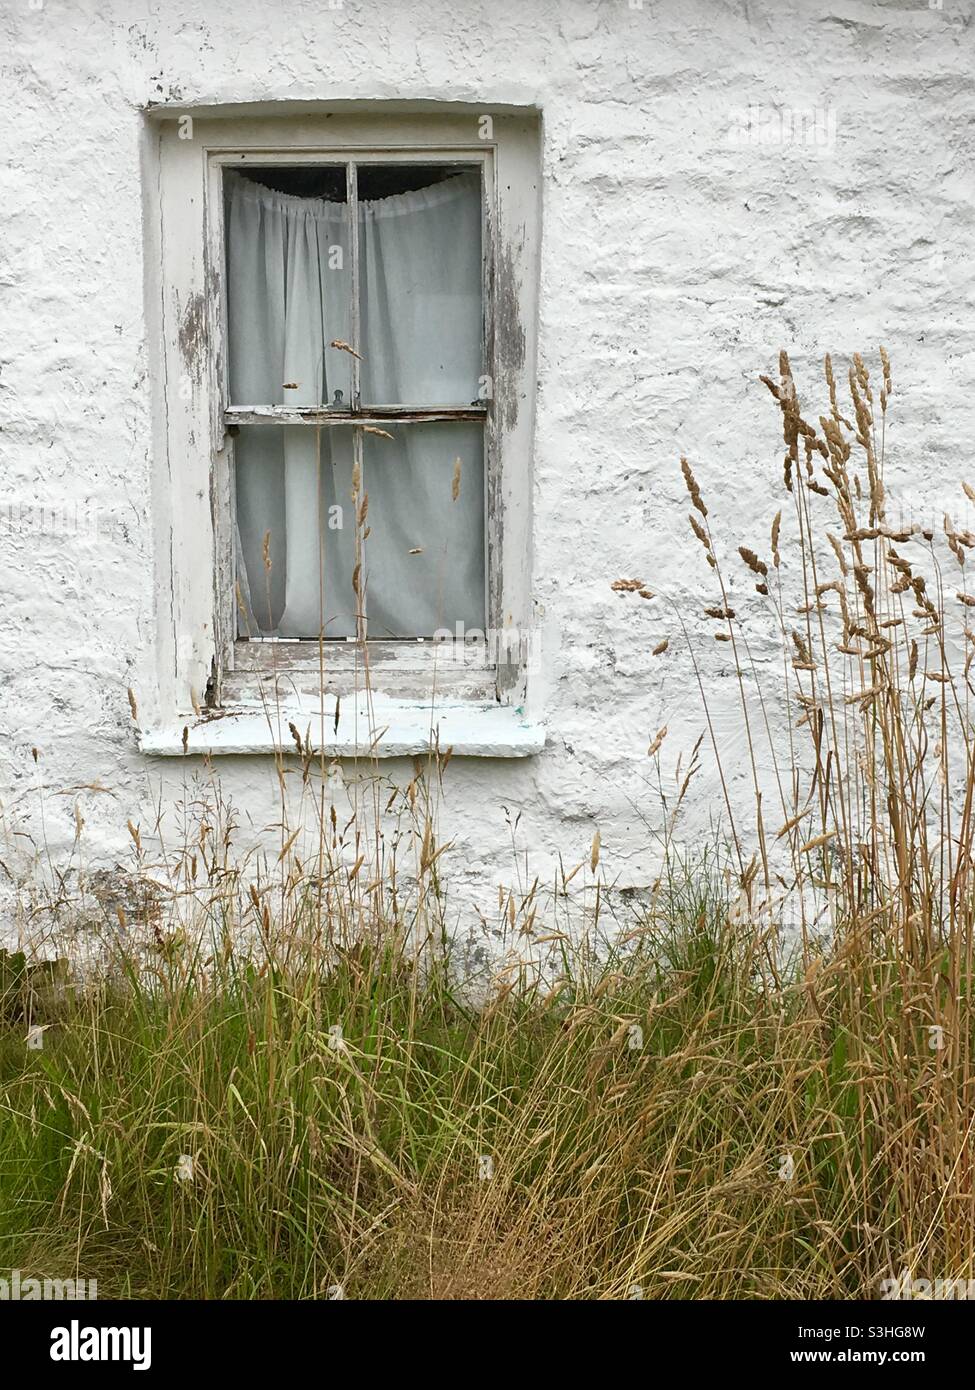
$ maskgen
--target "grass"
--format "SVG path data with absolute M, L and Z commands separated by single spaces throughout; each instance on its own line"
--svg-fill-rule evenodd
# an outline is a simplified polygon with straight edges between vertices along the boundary
M 678 766 L 678 796 L 665 802 L 661 876 L 649 904 L 608 926 L 597 836 L 588 863 L 562 876 L 549 909 L 534 887 L 500 902 L 513 951 L 477 993 L 451 950 L 436 799 L 450 755 L 437 752 L 385 801 L 366 779 L 344 826 L 326 794 L 328 761 L 294 730 L 295 758 L 279 760 L 283 817 L 268 862 L 237 865 L 225 807 L 197 798 L 179 844 L 152 861 L 133 825 L 137 907 L 117 906 L 117 930 L 86 934 L 88 965 L 72 972 L 0 956 L 0 1273 L 97 1279 L 100 1294 L 144 1298 L 781 1299 L 879 1297 L 882 1280 L 907 1269 L 917 1278 L 974 1276 L 971 817 L 974 786 L 967 658 L 948 637 L 948 592 L 931 530 L 887 522 L 883 449 L 892 379 L 885 356 L 878 423 L 868 368 L 856 357 L 849 379 L 854 423 L 842 416 L 828 363 L 829 413 L 808 424 L 785 356 L 771 389 L 783 418 L 786 508 L 772 521 L 767 552 L 738 546 L 752 600 L 727 576 L 710 510 L 690 464 L 684 464 L 694 527 L 717 591 L 702 615 L 675 608 L 675 632 L 722 640 L 738 681 L 754 782 L 751 806 L 726 805 L 728 842 L 719 856 L 681 861 L 674 836 L 702 750 Z M 783 637 L 782 673 L 771 685 L 748 640 L 761 621 Z M 974 538 L 944 520 L 950 562 L 961 572 Z M 582 871 L 584 915 L 571 921 L 569 883 Z M 63 874 L 47 911 L 53 924 L 67 919 Z M 970 651 L 967 592 L 960 580 L 961 651 Z M 663 787 L 664 729 L 649 749 Z M 643 591 L 642 581 L 616 581 L 621 601 Z M 40 1028 L 44 1046 L 26 1049 L 27 1030 Z
M 356 1298 L 509 1298 L 648 1297 L 819 1297 L 874 1294 L 888 1268 L 915 1255 L 955 1271 L 960 1257 L 932 1202 L 925 1214 L 894 1181 L 905 1137 L 883 1130 L 891 1077 L 888 1022 L 899 991 L 876 963 L 876 1002 L 865 1020 L 842 955 L 820 967 L 814 988 L 799 976 L 776 985 L 762 972 L 751 930 L 736 927 L 688 882 L 672 900 L 666 927 L 644 922 L 621 956 L 568 962 L 558 990 L 545 993 L 523 979 L 476 1008 L 457 998 L 440 951 L 418 959 L 391 945 L 337 953 L 328 963 L 319 951 L 241 958 L 232 949 L 207 965 L 183 952 L 140 972 L 112 974 L 54 1006 L 42 1051 L 24 1053 L 22 1027 L 10 1026 L 1 1053 L 4 1118 L 0 1134 L 0 1264 L 35 1273 L 97 1278 L 102 1296 L 312 1298 L 336 1289 Z M 864 1107 L 879 1117 L 865 1151 L 861 1126 Z M 923 1103 L 926 1079 L 919 1074 L 902 1082 Z M 175 1176 L 182 1154 L 192 1157 L 190 1180 Z

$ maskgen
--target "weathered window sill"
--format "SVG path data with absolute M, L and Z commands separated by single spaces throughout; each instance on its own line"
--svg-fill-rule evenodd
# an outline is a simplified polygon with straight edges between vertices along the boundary
M 304 742 L 307 738 L 316 752 L 332 758 L 384 758 L 425 755 L 437 746 L 444 753 L 449 746 L 454 756 L 501 758 L 527 757 L 541 752 L 546 741 L 543 726 L 528 721 L 521 710 L 492 703 L 427 704 L 376 697 L 368 707 L 361 701 L 341 701 L 336 731 L 333 699 L 327 700 L 324 713 L 308 703 L 266 709 L 246 708 L 180 721 L 140 732 L 140 750 L 151 756 L 293 754 L 297 748 L 289 724 L 293 724 Z

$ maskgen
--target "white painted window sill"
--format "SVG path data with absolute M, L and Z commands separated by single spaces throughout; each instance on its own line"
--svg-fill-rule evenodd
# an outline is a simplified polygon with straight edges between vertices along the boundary
M 529 757 L 542 751 L 546 739 L 542 725 L 528 721 L 520 709 L 489 703 L 426 704 L 375 697 L 370 708 L 361 701 L 341 701 L 337 732 L 334 725 L 334 703 L 330 697 L 323 713 L 309 702 L 265 710 L 250 708 L 193 718 L 140 732 L 140 750 L 151 756 L 293 754 L 297 748 L 288 724 L 293 723 L 304 741 L 308 736 L 315 751 L 336 758 L 384 758 L 423 755 L 438 746 L 442 753 L 450 746 L 454 755 L 499 758 Z

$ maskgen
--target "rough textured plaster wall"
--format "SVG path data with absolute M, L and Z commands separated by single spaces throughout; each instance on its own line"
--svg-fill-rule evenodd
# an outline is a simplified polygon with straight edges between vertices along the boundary
M 144 288 L 140 111 L 148 103 L 367 98 L 538 104 L 544 115 L 543 234 L 534 489 L 534 593 L 544 614 L 544 664 L 535 693 L 549 727 L 546 753 L 530 761 L 455 760 L 447 771 L 443 825 L 461 898 L 490 902 L 515 873 L 504 809 L 523 812 L 516 837 L 527 879 L 581 859 L 598 825 L 609 875 L 637 888 L 651 879 L 660 814 L 645 749 L 655 729 L 668 724 L 666 774 L 705 727 L 689 661 L 666 604 L 612 594 L 612 579 L 637 575 L 676 604 L 689 623 L 736 797 L 748 784 L 732 661 L 698 613 L 714 592 L 688 527 L 678 456 L 690 456 L 718 524 L 722 559 L 741 541 L 763 551 L 781 490 L 778 418 L 757 377 L 786 345 L 801 383 L 815 379 L 819 357 L 886 343 L 898 383 L 887 476 L 935 524 L 967 467 L 975 406 L 972 309 L 975 238 L 975 30 L 971 0 L 883 0 L 616 0 L 489 0 L 485 3 L 261 3 L 257 0 L 3 0 L 0 22 L 0 101 L 3 110 L 0 374 L 0 501 L 98 510 L 96 538 L 7 525 L 0 550 L 0 779 L 11 873 L 39 848 L 56 864 L 125 862 L 127 817 L 148 824 L 153 800 L 181 793 L 186 766 L 146 762 L 136 750 L 125 691 L 153 681 L 152 451 Z M 728 134 L 739 110 L 814 109 L 834 132 L 828 146 L 733 144 Z M 277 779 L 262 760 L 226 759 L 219 771 L 249 833 L 276 819 Z M 780 660 L 778 643 L 732 559 L 727 565 L 759 670 Z M 693 843 L 720 811 L 712 760 L 706 757 L 681 834 Z M 85 820 L 81 851 L 75 851 L 76 806 Z M 672 650 L 655 660 L 650 649 L 667 634 Z M 402 782 L 411 769 L 394 763 L 383 771 Z

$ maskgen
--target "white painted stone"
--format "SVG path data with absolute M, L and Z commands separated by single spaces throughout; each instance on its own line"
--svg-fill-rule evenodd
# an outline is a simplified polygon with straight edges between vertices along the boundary
M 705 728 L 699 695 L 671 602 L 688 622 L 735 797 L 750 795 L 732 659 L 699 612 L 715 593 L 689 530 L 678 456 L 693 459 L 759 671 L 780 662 L 779 643 L 733 556 L 739 542 L 763 550 L 781 493 L 779 418 L 758 378 L 787 346 L 801 386 L 813 390 L 821 356 L 887 345 L 896 374 L 887 479 L 934 525 L 958 499 L 975 422 L 975 83 L 975 32 L 967 2 L 870 3 L 866 0 L 501 0 L 460 7 L 445 0 L 328 4 L 247 0 L 44 0 L 8 0 L 0 15 L 0 104 L 3 116 L 0 379 L 0 505 L 56 505 L 82 521 L 40 532 L 7 521 L 0 549 L 0 785 L 11 874 L 42 848 L 52 864 L 72 861 L 79 806 L 86 863 L 130 861 L 127 819 L 151 825 L 153 800 L 181 795 L 187 760 L 149 758 L 175 730 L 136 735 L 125 690 L 151 709 L 156 633 L 169 619 L 154 601 L 153 444 L 147 364 L 149 270 L 143 258 L 143 110 L 147 104 L 351 100 L 537 104 L 543 114 L 543 232 L 533 520 L 533 591 L 542 624 L 544 661 L 531 687 L 527 724 L 485 734 L 480 758 L 455 757 L 445 775 L 445 871 L 463 900 L 489 904 L 515 875 L 507 816 L 522 813 L 515 841 L 543 880 L 584 858 L 598 825 L 606 870 L 621 887 L 650 882 L 662 818 L 645 749 L 666 723 L 665 776 Z M 272 823 L 278 788 L 271 758 L 233 755 L 251 745 L 231 724 L 205 731 L 208 748 L 229 739 L 218 773 L 251 827 Z M 719 783 L 706 744 L 681 839 L 694 846 L 721 810 Z M 752 143 L 748 128 L 784 131 L 781 109 L 822 118 L 809 143 Z M 659 597 L 649 602 L 609 590 L 616 577 L 642 577 Z M 412 764 L 392 759 L 384 772 L 408 781 Z M 416 723 L 398 747 L 418 751 Z M 663 635 L 672 640 L 665 657 L 649 656 Z M 544 725 L 545 751 L 526 754 Z

